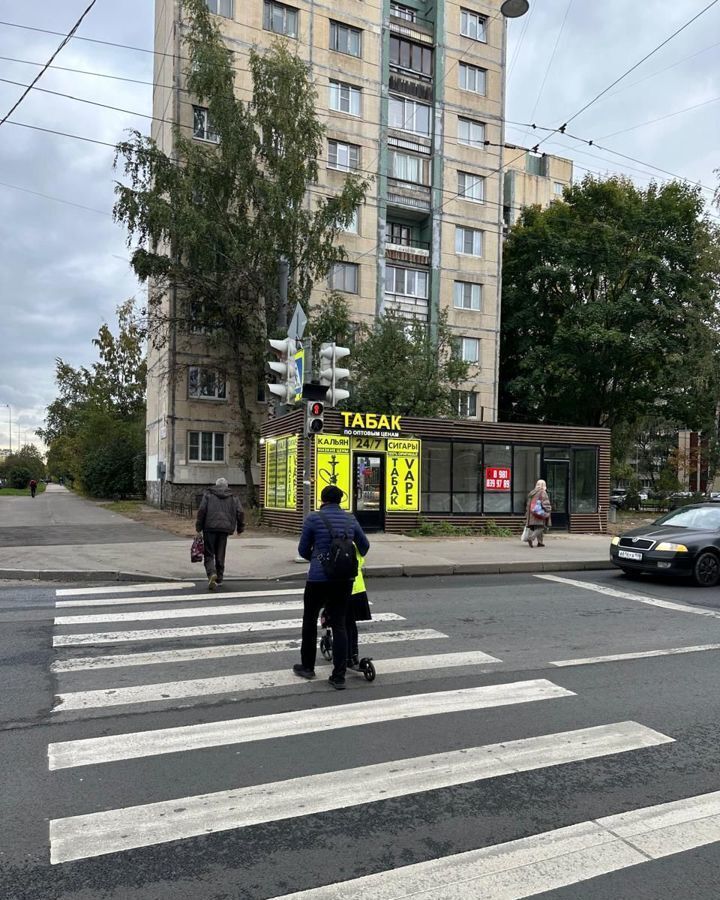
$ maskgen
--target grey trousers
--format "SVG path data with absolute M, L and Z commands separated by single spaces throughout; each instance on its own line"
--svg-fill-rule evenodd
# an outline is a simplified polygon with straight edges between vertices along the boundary
M 226 551 L 228 536 L 227 532 L 211 531 L 203 531 L 204 549 L 204 564 L 206 572 L 209 578 L 213 573 L 217 575 L 218 581 L 222 581 L 224 576 Z

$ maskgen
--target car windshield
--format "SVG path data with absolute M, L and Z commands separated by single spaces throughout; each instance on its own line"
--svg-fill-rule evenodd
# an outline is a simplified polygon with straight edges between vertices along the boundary
M 655 524 L 677 527 L 711 530 L 720 529 L 720 509 L 710 506 L 690 507 L 675 510 L 658 519 Z

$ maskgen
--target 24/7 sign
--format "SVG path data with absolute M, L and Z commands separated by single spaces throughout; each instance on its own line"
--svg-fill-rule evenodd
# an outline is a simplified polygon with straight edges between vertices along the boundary
M 507 467 L 486 467 L 485 472 L 485 491 L 511 491 L 511 468 Z
M 420 489 L 420 441 L 409 439 L 387 439 L 386 475 L 386 511 L 419 511 Z

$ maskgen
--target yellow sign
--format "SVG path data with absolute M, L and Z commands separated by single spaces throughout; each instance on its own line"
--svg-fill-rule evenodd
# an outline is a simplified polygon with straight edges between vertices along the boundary
M 271 509 L 295 509 L 296 503 L 297 455 L 297 436 L 286 436 L 267 439 L 265 446 L 265 507 Z
M 412 439 L 388 439 L 387 444 L 386 473 L 386 511 L 419 511 L 420 489 L 420 455 L 421 441 Z
M 386 448 L 386 444 L 385 439 L 372 437 L 351 437 L 351 446 L 353 450 L 368 451 L 377 451 L 384 452 Z
M 398 437 L 401 430 L 401 416 L 370 413 L 343 412 L 341 414 L 343 418 L 343 430 L 344 434 L 356 437 Z
M 342 508 L 349 511 L 351 496 L 351 461 L 350 438 L 339 435 L 321 434 L 315 437 L 315 509 L 319 508 L 321 504 L 321 493 L 324 487 L 331 485 L 335 485 L 343 491 Z

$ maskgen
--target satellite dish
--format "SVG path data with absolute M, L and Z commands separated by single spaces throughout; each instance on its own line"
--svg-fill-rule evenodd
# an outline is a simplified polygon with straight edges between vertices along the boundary
M 504 0 L 501 6 L 501 14 L 507 18 L 519 18 L 526 14 L 529 8 L 529 4 L 528 0 Z

